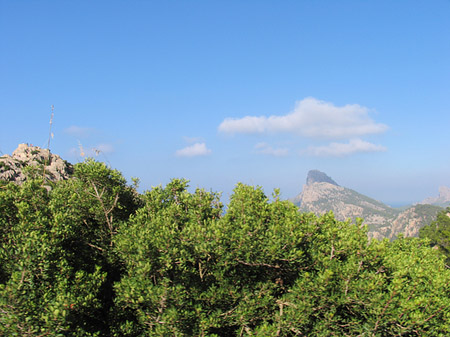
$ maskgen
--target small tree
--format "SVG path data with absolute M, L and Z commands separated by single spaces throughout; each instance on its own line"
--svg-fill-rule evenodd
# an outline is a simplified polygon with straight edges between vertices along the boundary
M 64 249 L 63 238 L 59 233 L 65 224 L 53 216 L 49 207 L 50 197 L 40 180 L 30 180 L 19 187 L 12 183 L 0 191 L 0 203 L 1 211 L 0 226 L 2 233 L 0 244 L 0 255 L 2 274 L 0 285 L 0 335 L 9 336 L 63 336 L 69 332 L 73 336 L 87 336 L 92 333 L 85 323 L 85 318 L 100 305 L 97 296 L 105 276 L 98 267 L 93 266 L 89 272 L 78 268 L 70 263 L 70 258 Z
M 426 238 L 430 240 L 430 244 L 439 248 L 440 251 L 446 256 L 447 260 L 447 264 L 450 264 L 450 207 L 447 207 L 447 209 L 442 211 L 437 214 L 437 218 L 430 225 L 422 227 L 420 230 L 419 235 L 422 238 Z
M 114 296 L 112 284 L 121 277 L 121 267 L 112 249 L 113 237 L 118 229 L 139 206 L 140 200 L 136 192 L 126 185 L 126 181 L 118 171 L 110 169 L 102 163 L 89 160 L 75 166 L 75 178 L 55 183 L 50 191 L 42 187 L 42 178 L 28 181 L 21 186 L 11 183 L 0 188 L 0 335 L 41 336 L 49 335 L 88 336 L 109 336 Z

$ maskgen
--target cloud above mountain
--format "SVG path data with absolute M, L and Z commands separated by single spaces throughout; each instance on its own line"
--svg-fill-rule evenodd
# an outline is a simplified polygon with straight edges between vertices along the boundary
M 188 157 L 205 156 L 211 154 L 212 152 L 211 150 L 207 148 L 205 143 L 196 143 L 194 144 L 186 147 L 182 149 L 176 151 L 175 154 L 178 157 Z
M 356 104 L 350 104 L 340 107 L 328 102 L 322 101 L 310 97 L 297 102 L 293 111 L 285 115 L 257 116 L 247 116 L 240 118 L 226 118 L 218 127 L 219 132 L 227 134 L 263 134 L 286 133 L 293 134 L 309 138 L 342 139 L 380 133 L 384 132 L 388 129 L 387 125 L 375 122 L 369 115 L 369 109 L 363 106 Z
M 301 155 L 342 157 L 358 153 L 387 151 L 384 146 L 371 143 L 360 138 L 369 135 L 380 134 L 388 130 L 388 126 L 375 121 L 370 115 L 371 109 L 358 104 L 348 104 L 340 107 L 330 102 L 321 101 L 313 97 L 309 97 L 297 102 L 293 111 L 284 115 L 254 116 L 245 116 L 241 118 L 226 118 L 219 124 L 218 131 L 223 134 L 234 135 L 239 134 L 248 135 L 253 134 L 262 137 L 273 137 L 277 135 L 285 137 L 292 137 L 291 144 L 300 141 L 306 144 L 304 149 L 300 151 Z M 262 142 L 255 145 L 257 153 L 275 156 L 286 156 L 293 149 L 283 148 L 276 149 Z M 317 145 L 318 142 L 322 142 L 327 139 L 330 143 L 326 145 Z
M 352 139 L 347 143 L 341 143 L 333 142 L 325 146 L 312 146 L 308 147 L 305 151 L 301 151 L 301 153 L 314 156 L 332 156 L 339 157 L 346 156 L 357 153 L 374 152 L 383 152 L 387 150 L 384 146 L 378 145 L 359 139 Z

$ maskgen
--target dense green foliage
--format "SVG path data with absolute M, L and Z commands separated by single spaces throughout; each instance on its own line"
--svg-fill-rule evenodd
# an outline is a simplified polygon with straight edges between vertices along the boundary
M 450 207 L 446 207 L 448 208 L 438 213 L 436 220 L 431 223 L 430 225 L 422 227 L 420 231 L 420 237 L 429 239 L 432 246 L 438 247 L 441 252 L 445 255 L 447 260 L 447 264 L 450 264 Z
M 336 221 L 331 212 L 321 217 L 301 212 L 290 202 L 280 200 L 276 191 L 271 201 L 260 189 L 238 183 L 225 211 L 218 194 L 199 189 L 191 193 L 185 180 L 174 179 L 165 187 L 157 187 L 140 196 L 129 186 L 119 172 L 93 160 L 75 165 L 73 179 L 57 182 L 49 192 L 38 178 L 21 185 L 0 183 L 0 335 L 11 336 L 189 336 L 392 336 L 447 336 L 450 332 L 450 272 L 445 266 L 443 256 L 421 239 L 399 238 L 395 242 L 367 240 L 367 227 Z

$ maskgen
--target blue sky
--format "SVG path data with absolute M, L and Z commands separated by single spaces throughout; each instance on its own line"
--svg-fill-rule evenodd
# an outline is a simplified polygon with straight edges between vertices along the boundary
M 292 197 L 300 192 L 310 168 L 324 171 L 340 184 L 390 204 L 398 205 L 418 201 L 437 194 L 438 185 L 450 186 L 450 0 L 402 1 L 311 1 L 196 1 L 16 1 L 0 0 L 0 115 L 2 119 L 0 151 L 9 155 L 21 142 L 47 147 L 51 104 L 55 106 L 52 130 L 51 151 L 74 163 L 84 160 L 80 149 L 122 171 L 126 178 L 140 177 L 142 191 L 177 177 L 189 178 L 192 186 L 223 192 L 225 202 L 237 182 L 263 186 L 267 194 L 279 187 L 284 198 Z

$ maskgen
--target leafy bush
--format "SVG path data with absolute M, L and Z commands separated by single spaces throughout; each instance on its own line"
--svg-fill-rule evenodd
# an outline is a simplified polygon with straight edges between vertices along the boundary
M 450 264 L 450 207 L 447 207 L 447 209 L 441 211 L 437 214 L 437 218 L 431 224 L 420 229 L 419 237 L 430 239 L 430 245 L 437 248 L 446 256 L 447 264 Z
M 226 336 L 235 335 L 281 336 L 310 335 L 322 336 L 337 335 L 434 335 L 445 335 L 449 330 L 448 284 L 450 275 L 439 255 L 419 240 L 401 238 L 393 243 L 373 241 L 368 242 L 366 228 L 336 221 L 331 213 L 318 218 L 312 214 L 302 214 L 290 203 L 276 198 L 271 203 L 260 189 L 239 184 L 235 190 L 226 213 L 223 217 L 214 195 L 199 191 L 189 195 L 184 182 L 174 181 L 165 188 L 158 188 L 147 194 L 144 208 L 140 209 L 127 228 L 116 237 L 118 250 L 127 264 L 128 273 L 117 285 L 117 305 L 133 310 L 138 318 L 132 330 L 144 335 Z

